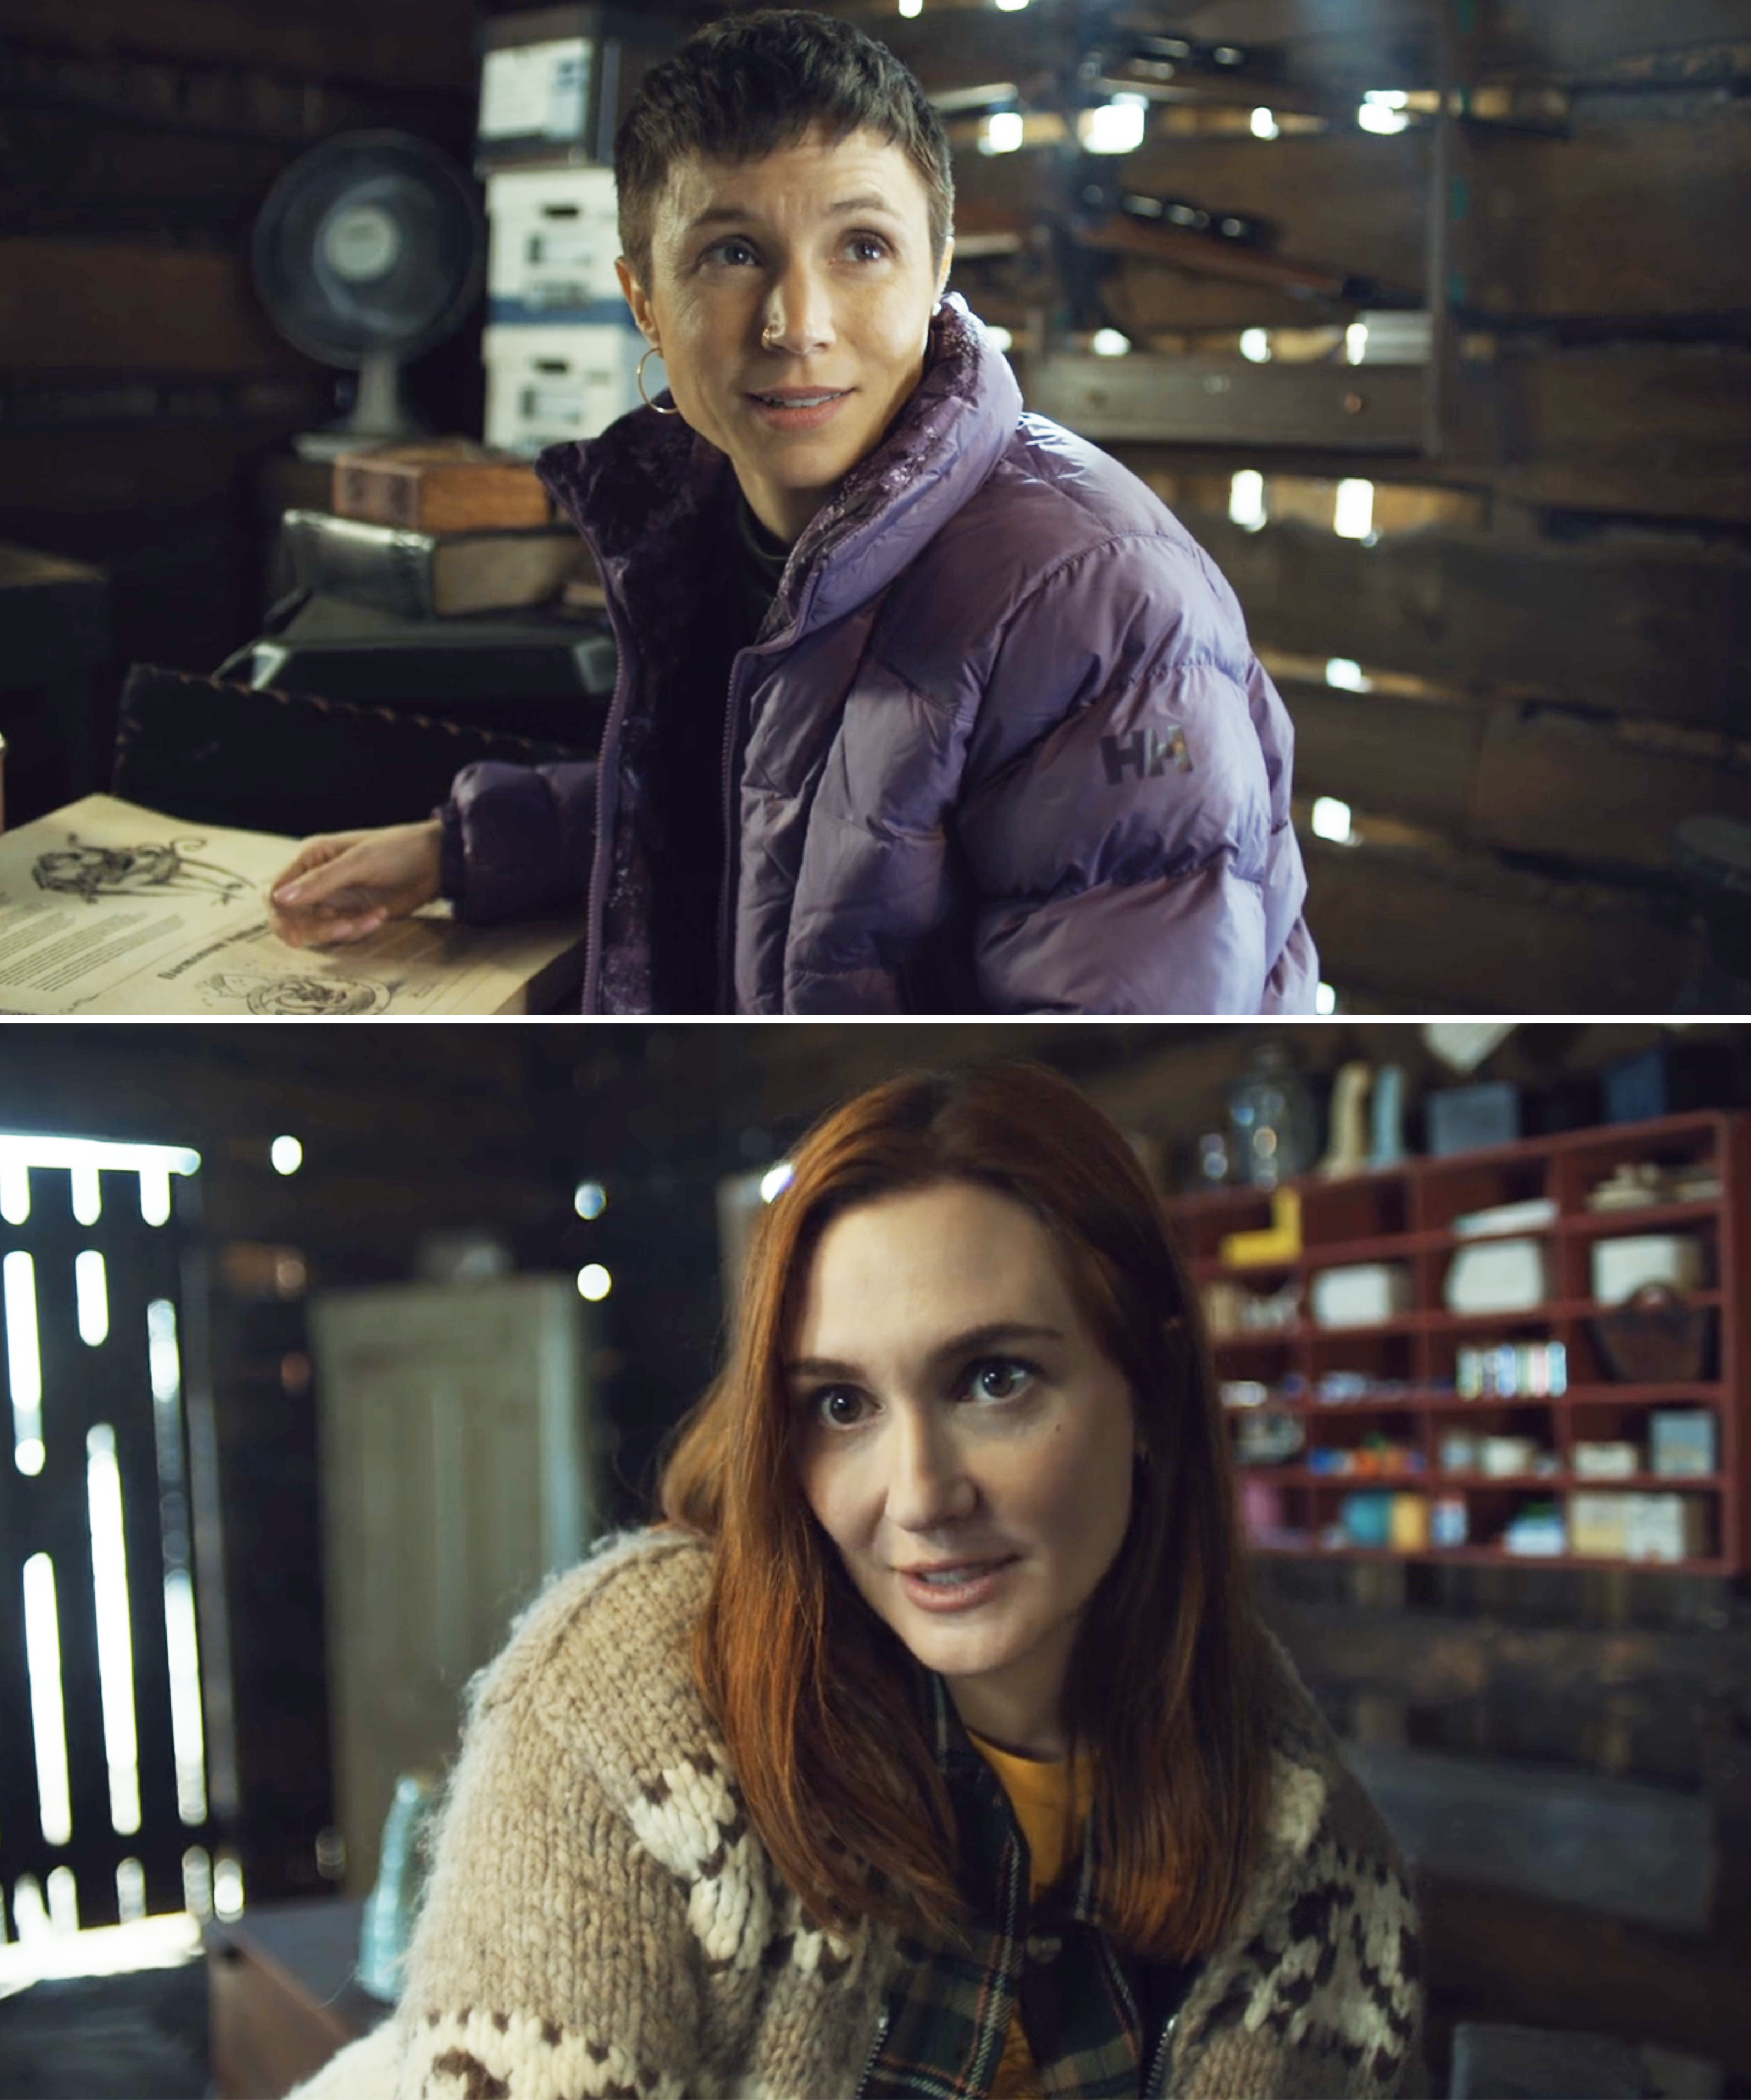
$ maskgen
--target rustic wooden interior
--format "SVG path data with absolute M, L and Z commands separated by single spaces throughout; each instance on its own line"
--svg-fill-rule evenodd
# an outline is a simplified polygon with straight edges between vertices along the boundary
M 1751 267 L 1743 229 L 1751 14 L 1741 1 L 1503 0 L 1142 0 L 1096 8 L 1048 0 L 996 12 L 987 0 L 821 0 L 889 41 L 948 110 L 960 195 L 957 287 L 988 322 L 1010 330 L 1029 400 L 1111 446 L 1179 510 L 1231 580 L 1295 717 L 1311 924 L 1345 1011 L 1645 1012 L 1743 1003 L 1709 974 L 1696 892 L 1674 859 L 1673 828 L 1687 816 L 1751 817 L 1746 717 Z M 21 639 L 0 696 L 20 814 L 38 778 L 82 787 L 101 774 L 120 671 L 133 660 L 209 671 L 252 631 L 263 608 L 271 521 L 305 490 L 282 443 L 332 411 L 334 381 L 276 336 L 253 302 L 245 254 L 251 218 L 276 174 L 323 137 L 374 125 L 417 131 L 466 158 L 473 117 L 476 19 L 466 0 L 331 0 L 277 11 L 236 0 L 9 0 L 0 20 L 0 538 L 108 571 L 109 634 L 95 634 L 71 580 L 60 617 L 85 623 L 86 655 L 36 662 Z M 413 371 L 415 402 L 440 428 L 479 429 L 478 334 L 468 328 Z M 1112 91 L 1151 99 L 1145 143 L 1119 159 L 1075 151 L 1077 106 Z M 1426 364 L 1346 364 L 1346 329 L 1401 310 L 1429 316 Z M 1373 486 L 1365 538 L 1335 531 L 1340 483 Z M 1117 206 L 1125 193 L 1184 207 L 1215 227 L 1144 219 Z M 1021 112 L 1019 150 L 984 152 L 992 108 Z M 1316 797 L 1350 807 L 1347 841 L 1311 829 Z M 646 0 L 681 27 L 723 11 L 695 0 Z M 1090 354 L 1103 327 L 1130 340 L 1126 358 Z M 85 724 L 55 741 L 43 711 Z
M 766 1167 L 835 1098 L 905 1065 L 1026 1052 L 1068 1070 L 1136 1138 L 1167 1187 L 1189 1185 L 1199 1133 L 1223 1126 L 1227 1090 L 1254 1061 L 1261 1030 L 1214 1025 L 1086 1027 L 1038 1022 L 1006 1027 L 707 1029 L 639 1025 L 608 1031 L 44 1026 L 0 1035 L 0 1092 L 8 1126 L 191 1145 L 201 1154 L 199 1214 L 183 1230 L 210 1283 L 210 1386 L 223 1567 L 208 1568 L 228 1618 L 233 1780 L 214 1783 L 208 1842 L 236 1853 L 251 1908 L 318 1894 L 347 1872 L 318 1842 L 336 1821 L 330 1669 L 325 1647 L 318 1423 L 308 1308 L 314 1293 L 409 1278 L 428 1234 L 482 1234 L 503 1243 L 520 1271 L 564 1274 L 600 1260 L 616 1279 L 592 1330 L 588 1370 L 604 1433 L 603 1520 L 639 1521 L 660 1439 L 709 1375 L 721 1331 L 717 1188 Z M 1722 2094 L 1751 2090 L 1751 2038 L 1742 1979 L 1751 1951 L 1751 1616 L 1744 1573 L 1283 1555 L 1258 1562 L 1267 1614 L 1370 1777 L 1434 1833 L 1423 1872 L 1437 2092 L 1454 2023 L 1480 2019 L 1605 2033 L 1704 2061 Z M 1751 1044 L 1741 1029 L 1707 1021 L 1677 1034 L 1651 1023 L 1522 1025 L 1479 1074 L 1512 1083 L 1554 1127 L 1596 1119 L 1605 1067 L 1653 1048 L 1685 1059 L 1713 1106 L 1751 1110 Z M 1413 1030 L 1365 1021 L 1271 1030 L 1321 1087 L 1353 1059 L 1404 1065 L 1411 1101 L 1456 1079 Z M 1474 1872 L 1439 1837 L 1457 1785 L 1482 1833 Z M 288 1178 L 269 1164 L 272 1139 L 297 1135 L 304 1164 Z M 585 1177 L 608 1192 L 600 1220 L 581 1220 L 573 1197 Z M 84 1921 L 100 1922 L 105 1899 L 96 1876 L 81 1882 Z M 1741 1450 L 1751 1418 L 1743 1390 L 1732 1393 Z M 1506 1831 L 1534 1829 L 1517 1868 Z

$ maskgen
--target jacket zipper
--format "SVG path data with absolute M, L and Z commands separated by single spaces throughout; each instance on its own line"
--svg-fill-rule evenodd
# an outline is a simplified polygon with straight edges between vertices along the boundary
M 734 905 L 739 855 L 734 772 L 740 712 L 737 699 L 740 672 L 744 660 L 749 654 L 767 651 L 780 642 L 792 646 L 806 630 L 815 594 L 815 580 L 811 579 L 794 623 L 785 635 L 757 640 L 739 652 L 732 665 L 726 702 L 726 715 L 722 757 L 722 807 L 723 823 L 723 851 L 719 903 L 718 1004 L 719 1012 L 732 1015 L 736 1010 L 734 978 Z
M 878 2018 L 876 2032 L 851 2100 L 861 2100 L 878 2059 L 889 2027 L 890 2016 L 885 2006 Z
M 1180 2015 L 1176 2011 L 1166 2022 L 1160 2037 L 1148 2078 L 1143 2089 L 1143 2100 L 1164 2100 L 1171 2058 L 1172 2040 Z
M 720 875 L 718 938 L 718 1011 L 729 1015 L 736 1011 L 733 973 L 733 915 L 737 846 L 735 801 L 734 763 L 739 720 L 738 672 L 744 652 L 739 652 L 732 664 L 727 696 L 722 761 L 722 808 L 723 824 L 723 854 Z

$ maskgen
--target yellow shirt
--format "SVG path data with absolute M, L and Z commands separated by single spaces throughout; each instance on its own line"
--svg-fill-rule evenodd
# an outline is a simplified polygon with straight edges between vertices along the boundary
M 1010 1754 L 969 1730 L 970 1739 L 1002 1783 L 1031 1854 L 1030 1901 L 1054 1883 L 1077 1845 L 1093 1798 L 1093 1770 L 1091 1759 L 1040 1761 Z M 1044 2100 L 1037 2067 L 1017 2005 L 991 2089 L 991 2100 Z

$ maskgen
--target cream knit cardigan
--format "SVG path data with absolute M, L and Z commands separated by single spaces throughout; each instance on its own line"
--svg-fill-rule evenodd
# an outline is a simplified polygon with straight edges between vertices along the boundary
M 853 2100 L 897 1957 L 891 1930 L 864 1926 L 845 1939 L 809 1928 L 743 1814 L 726 1753 L 710 1725 L 691 1671 L 689 1641 L 707 1580 L 708 1550 L 689 1534 L 665 1530 L 618 1535 L 547 1588 L 475 1685 L 397 2014 L 297 2091 L 305 2100 Z M 1411 1896 L 1391 1841 L 1285 1660 L 1267 1844 L 1235 1928 L 1199 1977 L 1174 2028 L 1169 2100 L 1378 2100 L 1423 2093 L 1417 1929 Z

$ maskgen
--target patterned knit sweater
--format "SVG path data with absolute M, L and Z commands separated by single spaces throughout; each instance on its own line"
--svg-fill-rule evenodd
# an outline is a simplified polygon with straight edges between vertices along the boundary
M 690 1638 L 705 1587 L 709 1551 L 687 1533 L 665 1530 L 619 1535 L 548 1587 L 475 1687 L 397 2016 L 299 2090 L 303 2100 L 853 2100 L 899 1956 L 890 1930 L 866 1924 L 844 1938 L 810 1929 L 745 1819 L 724 1747 L 714 1737 L 691 1671 Z M 1417 1927 L 1404 1873 L 1387 1834 L 1285 1658 L 1266 1845 L 1233 1931 L 1209 1960 L 1176 2023 L 1168 2100 L 1409 2100 L 1423 2093 Z

